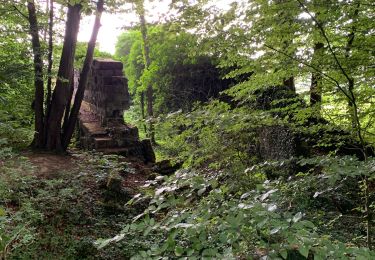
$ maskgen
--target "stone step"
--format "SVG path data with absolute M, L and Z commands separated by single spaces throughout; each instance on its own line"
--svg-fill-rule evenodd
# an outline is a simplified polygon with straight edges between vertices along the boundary
M 113 154 L 127 156 L 129 155 L 129 149 L 127 148 L 101 148 L 96 150 L 99 152 L 101 152 L 105 154 Z
M 88 123 L 83 123 L 81 127 L 84 131 L 86 133 L 90 135 L 95 137 L 96 136 L 101 136 L 103 137 L 107 135 L 107 131 L 102 127 L 101 127 L 99 122 L 90 122 Z
M 106 136 L 107 137 L 94 137 L 94 146 L 96 150 L 110 148 L 115 148 L 117 145 L 115 141 L 110 137 Z

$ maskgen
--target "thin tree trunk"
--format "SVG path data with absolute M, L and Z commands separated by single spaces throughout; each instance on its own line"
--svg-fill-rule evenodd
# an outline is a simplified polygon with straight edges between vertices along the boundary
M 356 26 L 353 24 L 351 28 L 351 30 L 348 36 L 348 39 L 347 44 L 345 50 L 345 57 L 346 59 L 350 59 L 350 54 L 353 44 L 355 38 Z M 351 117 L 351 119 L 352 127 L 355 128 L 357 124 L 356 119 L 354 113 L 355 113 L 354 109 L 355 109 L 353 102 L 349 100 L 348 102 L 348 106 Z M 358 17 L 359 11 L 359 3 L 357 3 L 356 8 L 352 16 L 353 23 L 356 21 Z M 348 83 L 348 87 L 349 93 L 353 93 L 354 89 L 354 80 L 350 79 Z
M 143 90 L 140 95 L 140 106 L 141 110 L 142 122 L 144 130 L 145 133 L 147 134 L 146 120 L 145 115 L 145 94 Z
M 282 10 L 278 15 L 282 25 L 283 25 L 287 24 L 290 29 L 292 22 L 293 24 L 293 18 L 288 10 L 284 9 L 282 9 Z M 288 78 L 284 78 L 283 80 L 283 84 L 287 89 L 288 90 L 294 93 L 296 93 L 294 76 L 293 75 Z M 292 46 L 292 40 L 284 40 L 282 43 L 282 48 L 286 50 L 291 56 L 295 51 L 294 49 L 290 50 L 290 46 Z M 276 4 L 283 4 L 288 1 L 284 0 L 275 0 Z M 285 66 L 289 66 L 288 63 L 287 65 L 283 65 Z
M 149 46 L 148 39 L 146 22 L 145 17 L 144 3 L 145 2 L 141 1 L 140 2 L 137 6 L 137 10 L 140 20 L 141 27 L 142 41 L 143 52 L 145 64 L 145 70 L 148 70 L 151 64 L 149 52 Z M 155 133 L 153 123 L 153 115 L 154 117 L 153 108 L 153 88 L 151 84 L 150 83 L 147 87 L 146 92 L 147 108 L 147 112 L 149 120 L 149 135 L 152 144 L 155 144 Z
M 45 29 L 44 27 L 43 36 L 43 41 L 46 42 L 47 40 L 47 35 L 48 25 L 46 25 Z M 50 2 L 47 0 L 46 3 L 46 14 L 49 13 L 50 8 L 49 5 L 50 7 Z
M 74 68 L 71 69 L 73 69 L 69 83 L 69 87 L 66 108 L 65 108 L 63 124 L 62 131 L 62 133 L 66 134 L 64 133 L 67 131 L 70 112 L 72 101 L 71 103 L 72 99 L 74 90 Z
M 313 72 L 311 77 L 310 96 L 310 106 L 314 106 L 316 107 L 318 112 L 320 112 L 321 107 L 322 95 L 322 88 L 321 83 L 322 77 L 320 73 Z M 324 47 L 324 44 L 319 42 L 314 45 L 314 49 L 313 59 L 314 61 L 314 57 L 316 61 L 316 58 Z
M 149 125 L 150 139 L 152 144 L 155 144 L 155 133 L 153 119 L 154 116 L 153 111 L 153 89 L 151 85 L 148 85 L 146 94 L 147 100 L 147 109 L 149 120 Z
M 43 65 L 41 49 L 38 30 L 38 23 L 37 19 L 35 6 L 34 1 L 30 1 L 27 6 L 28 10 L 28 17 L 30 28 L 30 34 L 32 38 L 32 46 L 34 58 L 34 71 L 35 99 L 34 98 L 35 105 L 34 107 L 35 111 L 35 131 L 33 144 L 35 148 L 43 148 L 44 144 L 44 137 L 43 106 L 44 92 L 43 69 Z
M 53 53 L 53 26 L 54 4 L 53 0 L 50 0 L 49 19 L 49 29 L 48 33 L 49 37 L 48 48 L 48 65 L 47 74 L 48 78 L 47 83 L 47 95 L 46 102 L 47 112 L 49 111 L 51 96 L 52 90 L 51 92 L 52 84 L 52 71 L 53 61 L 52 57 Z
M 75 97 L 74 102 L 64 134 L 63 139 L 63 148 L 67 149 L 73 134 L 77 120 L 81 104 L 84 96 L 84 92 L 87 84 L 90 70 L 92 65 L 97 36 L 101 25 L 100 22 L 102 13 L 104 9 L 104 0 L 98 0 L 97 5 L 97 9 L 96 16 L 93 28 L 91 37 L 89 42 L 85 59 L 81 74 L 79 83 Z
M 53 28 L 54 24 L 53 22 L 54 8 L 54 4 L 53 0 L 50 0 L 49 18 L 48 33 L 48 55 L 47 60 L 48 58 L 47 79 L 47 94 L 45 104 L 45 113 L 44 122 L 47 122 L 48 118 L 49 118 L 51 101 L 52 89 L 52 77 L 53 55 Z M 46 137 L 47 132 L 48 124 L 44 124 L 44 140 L 47 140 L 47 135 Z
M 294 80 L 294 77 L 290 77 L 290 78 L 284 80 L 283 84 L 285 85 L 283 86 L 286 86 L 288 90 L 292 91 L 294 93 L 296 92 Z
M 52 96 L 50 112 L 48 120 L 48 127 L 46 148 L 49 150 L 54 150 L 59 152 L 64 151 L 61 134 L 61 125 L 68 98 L 69 80 L 73 71 L 73 65 L 80 20 L 80 15 L 82 7 L 79 3 L 73 6 L 68 4 L 68 9 L 66 27 L 64 39 L 64 43 L 61 57 L 56 85 Z

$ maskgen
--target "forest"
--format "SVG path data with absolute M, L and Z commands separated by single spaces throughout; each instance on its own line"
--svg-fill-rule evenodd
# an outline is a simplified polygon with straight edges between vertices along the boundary
M 375 2 L 369 0 L 56 0 L 0 0 L 0 260 L 13 259 L 262 259 L 375 259 L 375 97 Z M 103 50 L 98 40 L 105 17 L 113 17 L 113 27 L 117 26 L 114 16 L 126 20 L 137 19 L 122 27 L 112 54 Z M 86 43 L 78 40 L 86 18 L 91 18 L 90 38 Z M 166 14 L 159 14 L 161 6 L 167 7 Z

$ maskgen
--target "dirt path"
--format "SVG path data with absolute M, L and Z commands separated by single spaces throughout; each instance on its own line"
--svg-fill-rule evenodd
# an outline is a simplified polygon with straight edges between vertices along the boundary
M 60 155 L 48 153 L 43 153 L 27 152 L 23 153 L 23 156 L 27 157 L 35 169 L 34 174 L 39 177 L 42 178 L 50 179 L 58 177 L 64 172 L 74 172 L 79 170 L 82 165 L 85 165 L 90 168 L 90 159 L 82 155 L 81 151 L 77 150 L 71 150 L 69 154 L 65 155 Z M 136 189 L 144 185 L 152 171 L 151 166 L 144 164 L 135 158 L 127 158 L 119 156 L 118 163 L 128 163 L 130 167 L 135 171 L 127 175 L 119 174 L 124 177 L 123 186 L 132 189 Z M 99 158 L 104 155 L 100 154 L 97 157 Z
M 23 155 L 29 159 L 33 166 L 35 166 L 35 173 L 38 177 L 51 178 L 55 177 L 62 171 L 70 171 L 78 168 L 77 161 L 73 156 L 69 155 L 58 155 L 46 153 L 36 153 L 28 152 Z

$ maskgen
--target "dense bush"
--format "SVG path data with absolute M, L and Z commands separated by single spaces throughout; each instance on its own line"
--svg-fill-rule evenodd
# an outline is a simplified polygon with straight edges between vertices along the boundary
M 320 174 L 314 173 L 300 174 L 287 180 L 282 178 L 274 181 L 267 180 L 262 170 L 265 165 L 256 165 L 242 172 L 209 171 L 181 170 L 171 177 L 160 178 L 145 185 L 145 189 L 155 187 L 155 192 L 136 195 L 127 205 L 132 206 L 145 200 L 150 201 L 149 206 L 143 213 L 135 217 L 133 223 L 126 225 L 121 233 L 112 239 L 96 241 L 99 248 L 113 242 L 133 243 L 126 238 L 135 236 L 148 243 L 139 245 L 139 252 L 134 255 L 133 259 L 166 257 L 177 258 L 181 257 L 198 258 L 212 258 L 227 259 L 268 257 L 272 259 L 306 259 L 314 255 L 314 259 L 325 259 L 329 257 L 336 259 L 343 257 L 367 259 L 374 257 L 373 252 L 363 248 L 357 248 L 354 244 L 364 245 L 364 239 L 357 240 L 360 233 L 351 233 L 351 229 L 343 229 L 340 234 L 326 233 L 330 227 L 341 228 L 337 223 L 346 219 L 343 215 L 326 205 L 319 205 L 321 197 L 340 196 L 345 192 L 340 187 L 344 183 L 349 184 L 358 173 L 357 169 L 360 168 L 362 174 L 371 174 L 372 161 L 365 163 L 349 158 L 318 158 L 313 161 L 323 167 Z M 362 229 L 361 224 L 352 220 L 350 224 L 356 232 Z M 301 160 L 301 164 L 313 162 Z M 336 167 L 345 163 L 345 167 Z

